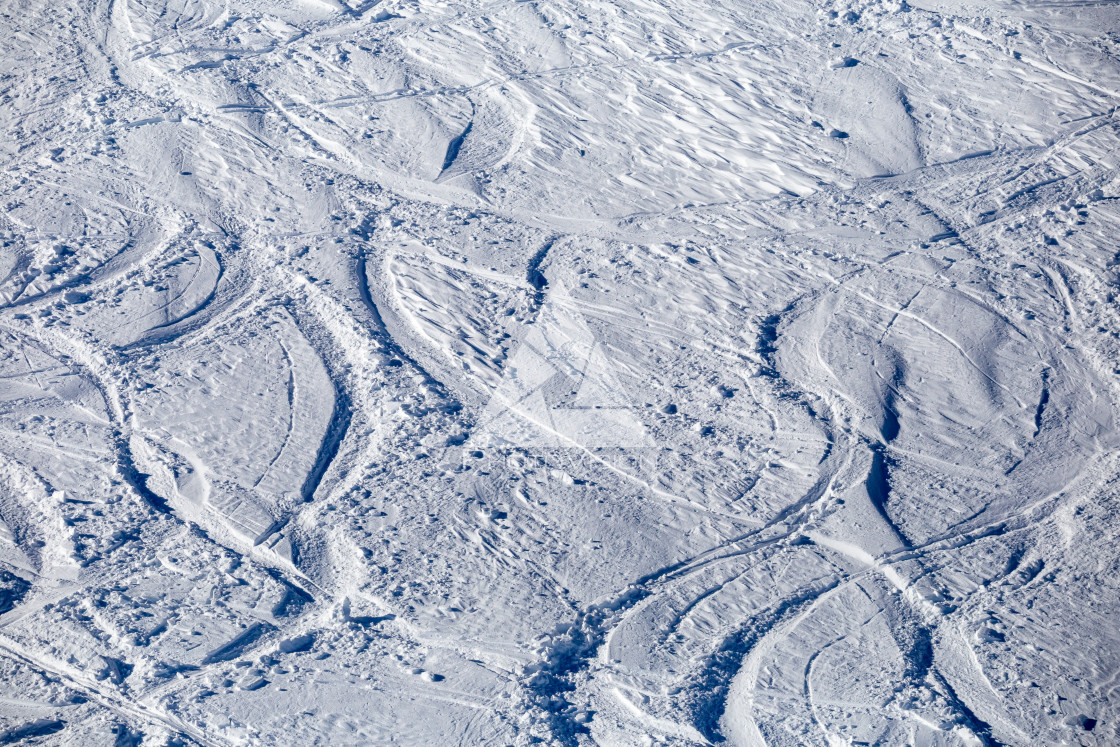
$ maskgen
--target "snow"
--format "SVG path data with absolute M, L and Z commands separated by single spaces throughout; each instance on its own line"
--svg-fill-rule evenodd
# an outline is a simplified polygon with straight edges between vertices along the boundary
M 0 742 L 52 745 L 710 745 L 1108 745 L 1120 743 L 1120 306 L 1120 55 L 1120 14 L 1113 3 L 976 0 L 821 0 L 817 3 L 563 0 L 14 0 L 0 7 L 0 671 Z

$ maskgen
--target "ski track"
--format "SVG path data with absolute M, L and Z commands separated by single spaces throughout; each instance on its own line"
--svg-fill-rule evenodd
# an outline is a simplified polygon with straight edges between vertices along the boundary
M 1120 17 L 1112 5 L 832 0 L 816 5 L 505 2 L 101 0 L 69 6 L 30 0 L 4 15 L 0 158 L 0 556 L 0 742 L 69 743 L 316 744 L 1115 744 L 1119 735 L 1115 501 L 1119 479 L 1117 263 L 1120 66 L 1112 42 Z

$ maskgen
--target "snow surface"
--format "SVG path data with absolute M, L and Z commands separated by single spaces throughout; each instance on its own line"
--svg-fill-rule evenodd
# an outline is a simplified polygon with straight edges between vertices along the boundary
M 5 0 L 0 14 L 0 743 L 88 745 L 654 745 L 1120 745 L 1120 209 L 1120 10 L 1111 0 L 670 0 Z

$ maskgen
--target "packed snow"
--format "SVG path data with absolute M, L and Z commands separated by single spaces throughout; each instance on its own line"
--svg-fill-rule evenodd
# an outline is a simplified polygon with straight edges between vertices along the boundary
M 0 11 L 0 742 L 45 745 L 1117 745 L 1120 734 L 1120 6 L 1109 0 L 79 0 L 5 0 Z

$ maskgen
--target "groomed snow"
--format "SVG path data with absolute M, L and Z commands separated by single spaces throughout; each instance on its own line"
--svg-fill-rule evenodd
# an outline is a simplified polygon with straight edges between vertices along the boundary
M 1120 9 L 1106 0 L 669 0 L 7 0 L 0 16 L 0 742 L 45 745 L 983 745 L 1117 745 L 1120 730 Z

